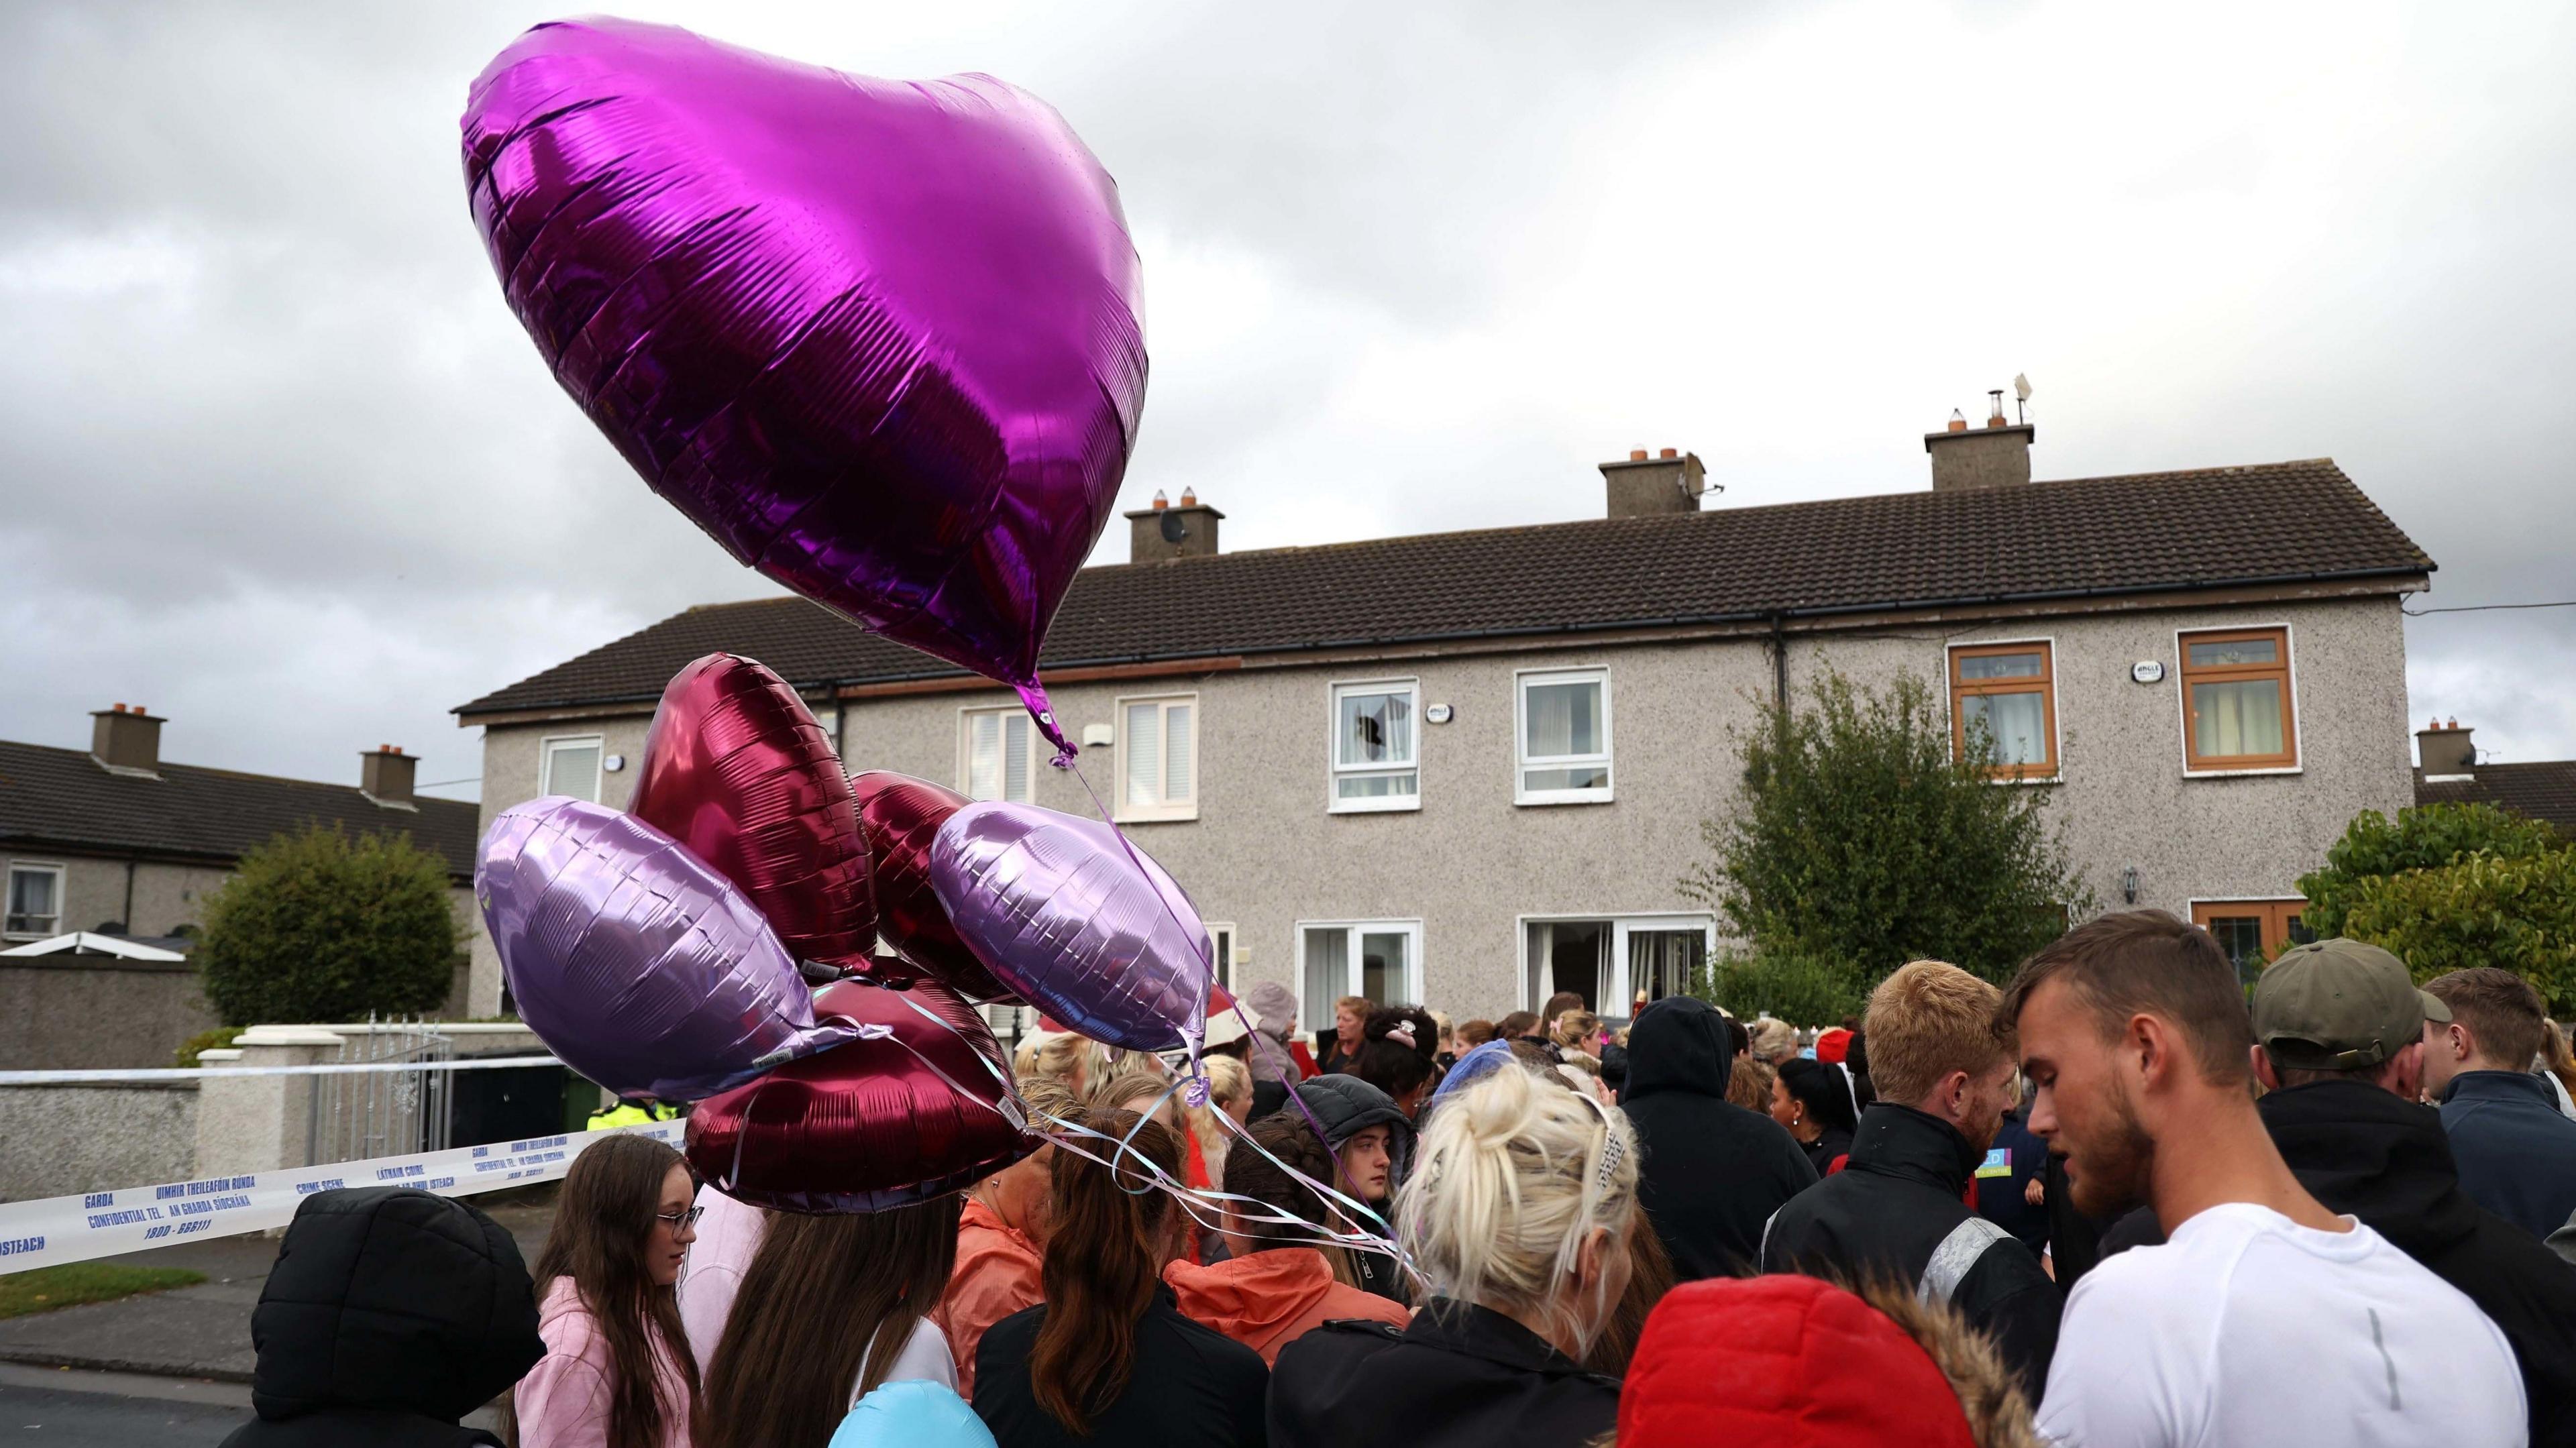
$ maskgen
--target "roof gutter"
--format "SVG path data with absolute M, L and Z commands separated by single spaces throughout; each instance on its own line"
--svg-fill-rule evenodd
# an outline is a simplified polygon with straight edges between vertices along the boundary
M 2105 597 L 2151 595 L 2255 586 L 2418 576 L 2435 570 L 2428 559 L 2423 565 L 2199 580 L 2165 589 L 2111 586 L 2029 592 L 2002 592 L 1919 599 L 1604 620 L 1580 623 L 1345 637 L 1270 646 L 1239 646 L 1223 650 L 1143 652 L 1062 660 L 1041 670 L 1049 678 L 1063 671 L 1265 654 L 1285 654 L 1386 645 L 1436 643 L 1730 624 L 1764 625 L 1773 621 L 2014 603 L 2039 603 Z M 466 706 L 452 710 L 462 728 L 481 715 L 659 701 L 657 692 L 518 702 L 481 710 Z M 816 681 L 788 681 L 799 692 L 833 692 L 852 687 L 977 676 L 952 666 L 895 674 L 875 674 Z

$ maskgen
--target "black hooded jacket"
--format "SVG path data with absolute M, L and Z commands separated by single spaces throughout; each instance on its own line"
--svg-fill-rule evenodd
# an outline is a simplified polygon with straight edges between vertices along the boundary
M 1713 1007 L 1692 997 L 1669 997 L 1646 1006 L 1630 1029 L 1627 1084 L 1620 1099 L 1642 1147 L 1639 1197 L 1681 1281 L 1734 1275 L 1752 1266 L 1766 1219 L 1815 1180 L 1816 1171 L 1793 1138 L 1772 1119 L 1724 1100 L 1731 1064 L 1731 1044 L 1723 1019 Z
M 2256 1105 L 2280 1154 L 2304 1187 L 2330 1211 L 2355 1217 L 2472 1300 L 2508 1337 L 2524 1381 L 2532 1448 L 2576 1448 L 2576 1269 L 2523 1229 L 2479 1206 L 2461 1188 L 2451 1146 L 2438 1113 L 2362 1080 L 2328 1080 L 2267 1093 Z M 2163 1240 L 2151 1211 L 2142 1208 L 2115 1228 L 2123 1246 L 2157 1245 Z
M 1326 1146 L 1337 1153 L 1351 1137 L 1372 1126 L 1389 1126 L 1390 1195 L 1410 1174 L 1416 1135 L 1414 1124 L 1384 1091 L 1352 1074 L 1320 1075 L 1295 1087 L 1296 1098 L 1322 1127 Z M 1350 1252 L 1348 1258 L 1362 1288 L 1403 1305 L 1411 1302 L 1410 1287 L 1392 1256 L 1373 1252 Z M 1293 1102 L 1282 1108 L 1302 1121 L 1306 1117 Z M 1383 1215 L 1389 1211 L 1385 1202 L 1370 1204 Z M 1376 1232 L 1376 1225 L 1362 1221 L 1361 1226 Z
M 511 1235 L 474 1207 L 413 1189 L 371 1188 L 317 1193 L 300 1204 L 253 1314 L 252 1333 L 257 1354 L 252 1394 L 258 1417 L 226 1438 L 224 1448 L 456 1448 L 499 1442 L 489 1433 L 459 1427 L 460 1420 L 510 1388 L 545 1355 L 530 1276 Z
M 1959 1244 L 1974 1253 L 1948 1300 L 1969 1325 L 1991 1336 L 2033 1402 L 2041 1398 L 2064 1304 L 2059 1290 L 2023 1244 L 1968 1210 L 1963 1196 L 1984 1155 L 1947 1121 L 1893 1102 L 1877 1101 L 1864 1110 L 1846 1168 L 1790 1201 L 1771 1222 L 1761 1245 L 1762 1271 L 1803 1271 L 1856 1284 L 1884 1276 L 1916 1289 L 1938 1251 L 1965 1222 L 1977 1223 Z M 1992 1237 L 1978 1242 L 1978 1229 Z
M 1271 1377 L 1267 1406 L 1268 1443 L 1273 1448 L 1554 1448 L 1591 1442 L 1616 1426 L 1618 1381 L 1591 1373 L 1516 1321 L 1488 1308 L 1434 1298 L 1403 1329 L 1377 1322 L 1331 1321 L 1283 1346 Z

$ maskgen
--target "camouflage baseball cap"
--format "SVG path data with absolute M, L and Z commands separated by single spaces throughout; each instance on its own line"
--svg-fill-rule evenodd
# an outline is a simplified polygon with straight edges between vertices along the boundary
M 2302 1070 L 2355 1070 L 2379 1066 L 2420 1036 L 2426 1019 L 2448 1022 L 2451 1013 L 2440 1001 L 2414 988 L 2407 967 L 2389 951 L 2357 941 L 2335 938 L 2299 946 L 2283 953 L 2255 982 L 2251 1009 L 2254 1034 L 2279 1067 Z

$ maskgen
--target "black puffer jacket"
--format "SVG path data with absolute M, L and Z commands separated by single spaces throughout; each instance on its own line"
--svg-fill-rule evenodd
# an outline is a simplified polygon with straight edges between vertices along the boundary
M 259 1417 L 226 1438 L 224 1448 L 461 1448 L 500 1441 L 458 1421 L 513 1386 L 544 1355 L 531 1279 L 511 1234 L 465 1203 L 410 1189 L 370 1188 L 317 1193 L 300 1204 L 253 1314 L 252 1333 L 257 1353 L 252 1400 Z
M 1916 1289 L 1946 1243 L 1944 1278 L 1951 1282 L 1948 1301 L 1971 1326 L 1990 1335 L 2034 1402 L 2041 1398 L 2064 1304 L 2058 1289 L 2028 1250 L 2000 1228 L 1969 1211 L 1963 1196 L 1984 1155 L 1945 1120 L 1883 1100 L 1865 1108 L 1846 1168 L 1790 1201 L 1771 1221 L 1761 1247 L 1762 1271 L 1802 1271 L 1855 1283 L 1883 1275 Z
M 1591 1442 L 1616 1426 L 1618 1380 L 1592 1374 L 1517 1322 L 1487 1308 L 1434 1298 L 1402 1330 L 1377 1322 L 1328 1322 L 1282 1347 L 1271 1380 L 1266 1412 L 1270 1448 L 1570 1448 Z
M 2576 1269 L 2519 1227 L 2476 1204 L 2463 1190 L 2439 1113 L 2363 1081 L 2328 1080 L 2265 1094 L 2257 1108 L 2277 1148 L 2303 1186 L 2332 1212 L 2353 1216 L 2474 1301 L 2508 1338 L 2524 1381 L 2532 1448 L 2576 1446 Z M 2115 1229 L 2121 1246 L 2155 1245 L 2164 1240 L 2151 1211 L 2140 1209 Z
M 1792 1197 L 1814 1183 L 1817 1173 L 1795 1140 L 1773 1120 L 1725 1100 L 1732 1055 L 1724 1020 L 1713 1007 L 1692 997 L 1667 997 L 1642 1010 L 1630 1030 L 1627 1085 L 1620 1099 L 1642 1147 L 1639 1197 L 1681 1281 L 1735 1275 L 1753 1264 L 1764 1222 Z
M 1318 1076 L 1295 1087 L 1296 1098 L 1323 1128 L 1326 1145 L 1336 1152 L 1353 1136 L 1374 1125 L 1389 1126 L 1390 1194 L 1409 1177 L 1417 1135 L 1413 1123 L 1384 1091 L 1356 1076 L 1341 1073 Z M 1347 1255 L 1363 1289 L 1398 1303 L 1411 1303 L 1411 1287 L 1394 1258 L 1390 1254 L 1354 1251 Z M 1294 1101 L 1282 1109 L 1303 1122 L 1305 1118 Z M 1371 1204 L 1383 1217 L 1389 1210 L 1386 1201 Z M 1363 1221 L 1360 1225 L 1374 1232 L 1375 1225 Z M 1346 1189 L 1346 1184 L 1338 1181 L 1333 1185 Z

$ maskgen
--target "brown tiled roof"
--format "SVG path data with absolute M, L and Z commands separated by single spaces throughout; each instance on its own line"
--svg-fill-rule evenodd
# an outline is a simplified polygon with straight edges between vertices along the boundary
M 0 848 L 55 848 L 227 863 L 276 835 L 298 831 L 309 822 L 345 826 L 353 833 L 404 833 L 445 860 L 453 877 L 469 880 L 475 864 L 480 807 L 470 802 L 417 797 L 417 813 L 375 804 L 356 788 L 169 763 L 157 765 L 158 779 L 111 774 L 86 752 L 0 740 Z
M 2424 572 L 2435 565 L 2328 459 L 2046 483 L 1971 491 L 1923 492 L 1407 537 L 1085 569 L 1049 632 L 1042 668 L 1702 622 Z M 652 699 L 688 660 L 721 649 L 756 657 L 799 686 L 957 675 L 952 665 L 875 637 L 800 599 L 782 598 L 693 609 L 457 708 L 458 715 Z
M 2572 838 L 2576 838 L 2576 760 L 2517 763 L 2479 764 L 2472 778 L 2425 780 L 2419 775 L 2415 793 L 2417 804 L 2482 802 L 2496 805 L 2533 819 L 2550 823 Z

